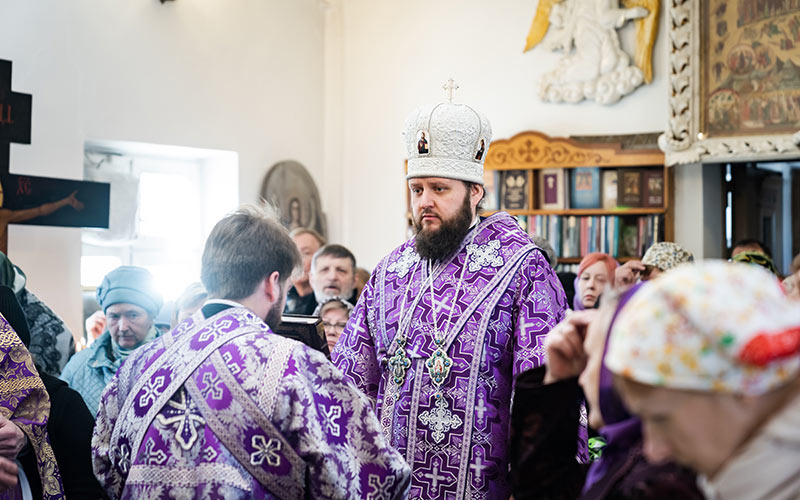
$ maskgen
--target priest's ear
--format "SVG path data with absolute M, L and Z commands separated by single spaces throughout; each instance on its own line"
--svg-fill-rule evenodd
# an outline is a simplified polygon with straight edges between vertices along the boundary
M 483 186 L 477 183 L 472 183 L 468 183 L 470 199 L 470 203 L 473 208 L 474 209 L 479 206 L 483 199 L 485 195 L 485 190 Z
M 282 298 L 282 294 L 285 292 L 284 287 L 287 281 L 281 277 L 278 271 L 274 271 L 269 276 L 264 279 L 264 295 L 273 303 L 280 301 Z

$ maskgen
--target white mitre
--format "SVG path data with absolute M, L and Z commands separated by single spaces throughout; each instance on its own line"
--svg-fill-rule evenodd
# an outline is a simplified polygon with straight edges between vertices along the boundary
M 487 154 L 492 135 L 490 122 L 484 115 L 467 105 L 445 102 L 421 107 L 410 114 L 405 124 L 404 133 L 408 155 L 408 164 L 407 179 L 422 177 L 440 177 L 466 181 L 483 185 L 483 164 Z

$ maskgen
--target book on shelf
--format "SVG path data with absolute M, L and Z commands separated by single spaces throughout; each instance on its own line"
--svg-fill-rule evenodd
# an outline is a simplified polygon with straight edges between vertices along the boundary
M 602 252 L 617 257 L 641 257 L 648 247 L 658 241 L 663 241 L 663 214 L 636 216 L 629 215 L 587 216 L 532 215 L 527 218 L 529 234 L 542 236 L 550 242 L 560 259 L 569 258 L 577 259 L 591 252 Z
M 663 169 L 646 169 L 643 174 L 643 207 L 649 207 L 656 208 L 664 206 L 664 173 Z
M 528 216 L 523 215 L 519 215 L 514 217 L 516 220 L 521 229 L 527 233 L 528 231 Z
M 483 201 L 484 210 L 493 211 L 499 210 L 500 207 L 499 202 L 499 183 L 497 182 L 500 172 L 493 170 L 486 169 L 483 176 L 484 180 L 484 187 L 485 195 Z
M 634 207 L 640 207 L 642 204 L 642 181 L 643 173 L 641 170 L 632 168 L 622 168 L 618 170 L 618 198 L 617 202 L 619 206 Z
M 545 210 L 560 210 L 565 208 L 565 192 L 564 169 L 542 169 L 539 173 L 539 201 L 540 209 Z
M 601 202 L 600 169 L 597 167 L 582 167 L 572 169 L 570 173 L 570 196 L 569 207 L 576 209 L 591 209 L 600 208 Z
M 500 195 L 501 210 L 524 210 L 529 207 L 528 192 L 528 173 L 524 170 L 508 170 L 500 172 Z
M 617 208 L 618 192 L 618 173 L 616 169 L 604 169 L 602 172 L 602 208 L 606 210 L 613 210 Z
M 620 227 L 620 254 L 628 256 L 637 256 L 639 253 L 639 236 L 638 225 L 626 224 Z

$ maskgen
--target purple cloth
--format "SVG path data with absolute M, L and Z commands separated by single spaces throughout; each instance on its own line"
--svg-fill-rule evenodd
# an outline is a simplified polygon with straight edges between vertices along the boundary
M 65 498 L 60 474 L 53 450 L 50 445 L 47 427 L 50 409 L 50 399 L 36 369 L 30 353 L 5 318 L 0 314 L 0 414 L 22 430 L 33 448 L 42 485 L 42 497 L 47 500 L 56 500 Z M 11 491 L 22 492 L 18 487 Z
M 589 470 L 584 487 L 584 493 L 603 477 L 608 470 L 612 470 L 619 466 L 619 462 L 627 459 L 631 448 L 639 443 L 642 438 L 640 421 L 628 412 L 613 386 L 613 375 L 608 369 L 603 361 L 600 368 L 599 385 L 599 401 L 600 409 L 605 425 L 599 432 L 606 442 L 601 458 L 593 463 Z M 608 328 L 608 333 L 603 353 L 603 360 L 607 350 L 612 328 L 621 310 L 630 299 L 641 287 L 643 283 L 638 283 L 627 290 L 622 294 Z
M 126 360 L 102 396 L 92 443 L 93 467 L 99 481 L 113 499 L 222 498 L 227 499 L 363 498 L 378 494 L 387 499 L 404 498 L 411 470 L 382 434 L 369 400 L 347 381 L 323 355 L 299 343 L 273 334 L 260 318 L 242 306 L 225 310 L 203 320 L 201 312 L 178 325 L 173 331 L 137 350 Z
M 393 251 L 377 265 L 332 355 L 335 365 L 375 402 L 384 432 L 406 459 L 413 471 L 409 498 L 507 498 L 511 491 L 508 482 L 508 450 L 510 406 L 514 376 L 544 363 L 543 341 L 547 333 L 563 318 L 566 300 L 562 287 L 544 255 L 508 214 L 498 213 L 482 220 L 466 237 L 460 250 L 435 271 L 433 282 L 436 301 L 435 326 L 426 262 L 421 262 L 411 239 Z M 454 364 L 442 387 L 443 401 L 439 401 L 424 362 L 436 351 L 433 332 L 436 328 L 447 335 L 443 346 Z M 389 376 L 388 361 L 396 352 L 401 310 L 409 325 L 406 351 L 411 364 L 400 387 Z
M 576 276 L 574 280 L 574 287 L 575 293 L 573 297 L 573 311 L 581 311 L 586 309 L 582 303 L 579 285 L 579 281 L 580 277 Z

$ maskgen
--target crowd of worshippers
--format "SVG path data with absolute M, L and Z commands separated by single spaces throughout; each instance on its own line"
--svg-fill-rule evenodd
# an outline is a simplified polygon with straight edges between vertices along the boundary
M 86 321 L 91 342 L 76 353 L 70 332 L 54 312 L 29 291 L 25 273 L 0 253 L 0 487 L 9 498 L 165 499 L 170 498 L 301 498 L 674 499 L 800 499 L 800 256 L 795 257 L 788 276 L 779 276 L 766 245 L 751 239 L 735 244 L 729 260 L 699 260 L 675 242 L 654 243 L 639 259 L 619 263 L 609 255 L 594 252 L 583 257 L 576 274 L 556 273 L 557 259 L 547 241 L 531 238 L 508 213 L 481 213 L 483 156 L 474 151 L 491 140 L 491 128 L 483 115 L 463 105 L 446 103 L 416 111 L 407 123 L 408 173 L 415 237 L 397 247 L 359 281 L 354 253 L 305 228 L 289 233 L 272 214 L 259 207 L 244 206 L 216 223 L 204 245 L 199 282 L 190 285 L 166 315 L 151 272 L 125 265 L 109 272 L 95 290 L 100 310 Z M 273 333 L 286 313 L 317 316 L 323 323 L 331 355 Z M 427 160 L 441 149 L 454 156 L 451 162 Z
M 730 261 L 755 264 L 758 268 L 709 261 L 692 265 L 693 255 L 675 243 L 656 243 L 641 258 L 621 265 L 608 254 L 592 253 L 583 258 L 576 274 L 558 275 L 571 294 L 572 312 L 546 336 L 547 363 L 521 374 L 516 380 L 510 456 L 514 498 L 793 498 L 800 489 L 800 296 L 800 255 L 793 260 L 791 272 L 780 285 L 767 246 L 755 240 L 744 240 L 733 246 Z M 21 398 L 4 401 L 0 427 L 1 478 L 7 487 L 27 486 L 35 499 L 47 497 L 48 481 L 39 479 L 48 459 L 57 462 L 61 481 L 50 488 L 62 488 L 69 498 L 107 498 L 92 470 L 91 437 L 102 393 L 124 361 L 138 347 L 161 336 L 156 319 L 163 303 L 148 270 L 127 265 L 110 272 L 96 290 L 101 312 L 86 324 L 100 333 L 93 342 L 79 353 L 70 352 L 70 333 L 61 320 L 26 287 L 25 273 L 0 254 L 3 269 L 0 308 L 6 372 L 21 363 L 40 381 Z M 356 282 L 355 257 L 341 245 L 327 245 L 319 233 L 301 228 L 290 235 L 302 259 L 302 273 L 294 273 L 284 313 L 322 315 L 331 352 L 343 330 L 363 285 Z M 207 302 L 208 292 L 201 283 L 191 284 L 173 306 L 170 329 L 192 317 Z M 54 455 L 42 458 L 32 427 L 44 425 Z M 38 393 L 49 394 L 49 414 L 42 412 Z M 556 260 L 545 240 L 538 241 L 554 267 Z M 31 354 L 18 345 L 11 346 L 18 337 Z M 588 407 L 588 434 L 583 427 Z M 643 284 L 665 273 L 649 287 Z M 41 412 L 32 419 L 29 407 Z M 24 359 L 31 356 L 36 370 Z

